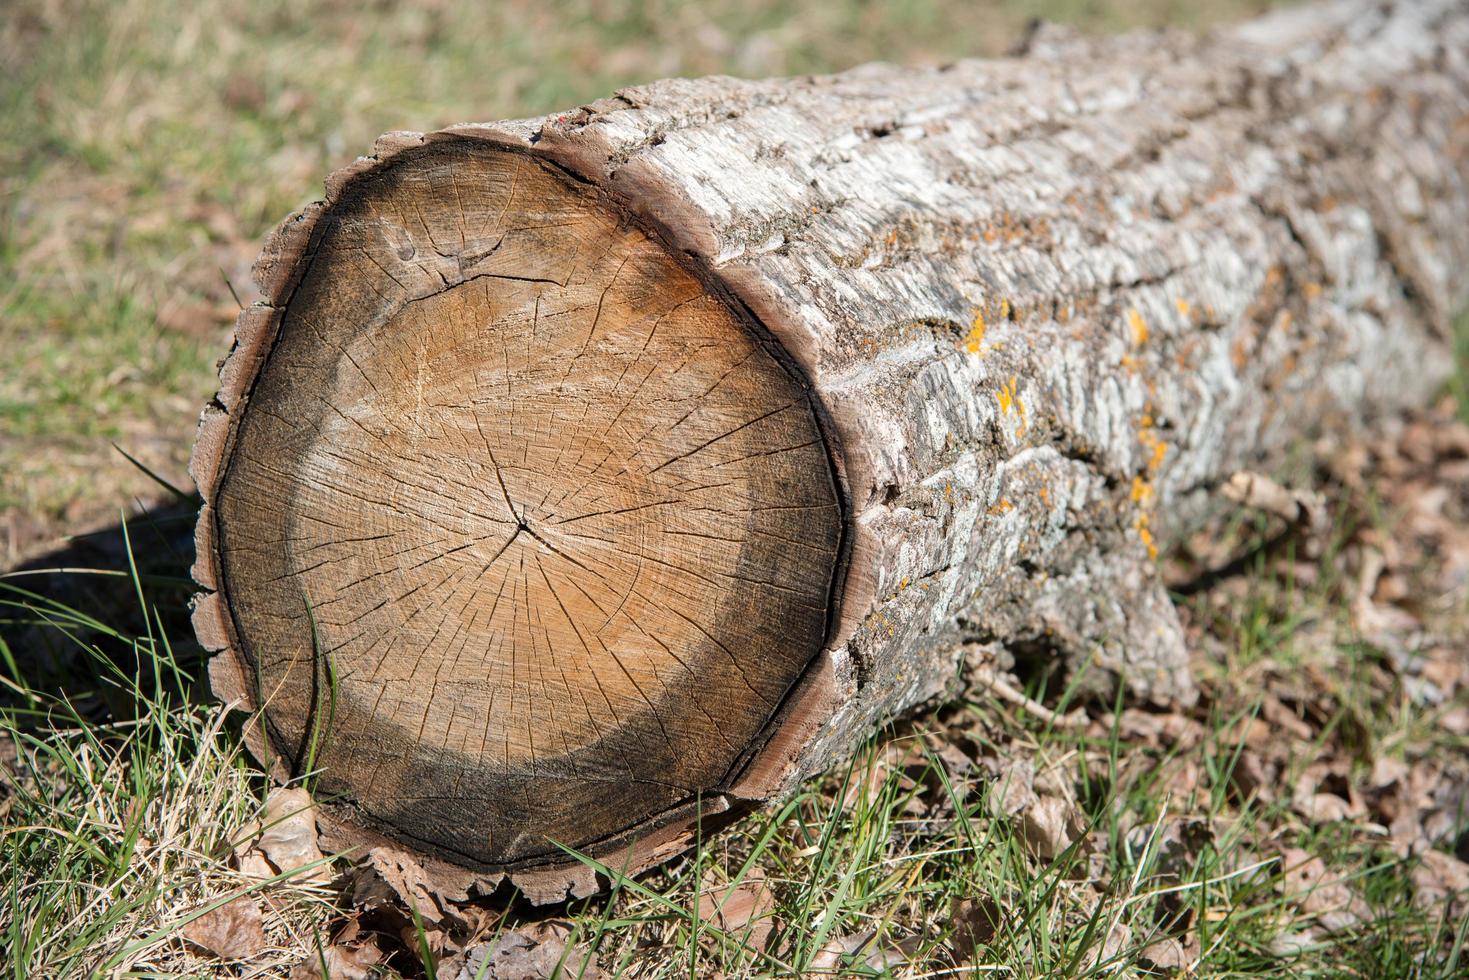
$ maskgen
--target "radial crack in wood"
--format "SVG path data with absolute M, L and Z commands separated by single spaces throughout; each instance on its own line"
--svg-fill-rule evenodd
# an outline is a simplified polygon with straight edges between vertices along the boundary
M 774 347 L 615 206 L 550 165 L 514 152 L 458 140 L 407 153 L 346 191 L 317 225 L 309 255 L 238 425 L 213 506 L 224 596 L 276 750 L 296 775 L 319 769 L 319 792 L 351 802 L 364 823 L 443 856 L 495 867 L 558 854 L 552 841 L 580 847 L 614 835 L 719 784 L 770 718 L 823 640 L 841 523 L 828 455 L 803 383 Z

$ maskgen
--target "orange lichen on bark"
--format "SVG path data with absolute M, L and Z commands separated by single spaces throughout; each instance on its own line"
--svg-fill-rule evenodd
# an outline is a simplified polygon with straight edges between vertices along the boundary
M 1159 551 L 1152 533 L 1149 527 L 1149 515 L 1148 511 L 1142 511 L 1137 516 L 1134 522 L 1134 526 L 1148 553 L 1150 559 L 1154 560 L 1158 557 Z
M 969 332 L 965 339 L 966 349 L 971 353 L 977 354 L 982 352 L 986 326 L 982 310 L 976 310 Z
M 1145 407 L 1143 415 L 1138 419 L 1138 441 L 1148 452 L 1144 465 L 1144 472 L 1133 476 L 1129 496 L 1130 502 L 1138 508 L 1133 525 L 1140 539 L 1146 548 L 1151 559 L 1157 559 L 1158 549 L 1150 525 L 1151 512 L 1157 503 L 1153 478 L 1161 469 L 1170 445 L 1157 434 L 1153 405 L 1149 404 Z
M 1007 416 L 1014 412 L 1019 420 L 1019 424 L 1015 432 L 1016 436 L 1023 435 L 1028 427 L 1025 403 L 1018 391 L 1018 377 L 1012 375 L 1005 384 L 996 390 L 995 394 L 1002 416 Z
M 1131 332 L 1133 347 L 1142 347 L 1149 338 L 1149 328 L 1141 313 L 1135 308 L 1130 308 L 1128 314 L 1128 321 Z

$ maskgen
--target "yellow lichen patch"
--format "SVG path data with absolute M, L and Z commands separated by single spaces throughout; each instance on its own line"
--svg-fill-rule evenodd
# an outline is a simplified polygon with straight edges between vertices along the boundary
M 1011 312 L 1011 305 L 1008 299 L 1002 299 L 1000 306 L 1000 319 L 1006 319 L 1010 318 Z
M 1191 314 L 1192 308 L 1188 300 L 1181 296 L 1175 299 L 1175 307 L 1182 316 L 1187 317 Z
M 1002 414 L 1008 416 L 1012 410 L 1020 411 L 1017 389 L 1017 377 L 1013 376 L 994 393 Z
M 1043 486 L 1038 489 L 1038 495 L 1044 504 L 1048 507 L 1051 505 L 1051 500 L 1048 488 L 1049 487 Z
M 1309 300 L 1315 300 L 1322 294 L 1323 288 L 1320 283 L 1309 281 L 1304 284 L 1303 289 L 1306 296 Z
M 1129 494 L 1131 503 L 1139 509 L 1134 519 L 1134 525 L 1151 558 L 1156 559 L 1158 550 L 1149 526 L 1151 512 L 1157 505 L 1156 491 L 1153 478 L 1160 470 L 1168 452 L 1169 444 L 1159 436 L 1156 430 L 1153 404 L 1149 403 L 1138 421 L 1138 440 L 1148 452 L 1148 457 L 1144 465 L 1144 472 L 1133 476 Z
M 1165 458 L 1169 447 L 1167 442 L 1160 438 L 1152 426 L 1151 419 L 1145 416 L 1146 420 L 1140 429 L 1138 438 L 1140 443 L 1149 450 L 1149 456 L 1145 465 L 1147 473 L 1154 474 L 1160 469 Z
M 1141 313 L 1135 308 L 1130 308 L 1128 312 L 1128 321 L 1132 336 L 1133 347 L 1140 347 L 1146 343 L 1149 337 L 1149 328 Z
M 986 325 L 982 310 L 976 310 L 969 333 L 965 339 L 966 349 L 971 353 L 977 354 L 982 352 Z
M 1137 515 L 1134 524 L 1140 538 L 1147 550 L 1150 559 L 1155 560 L 1158 556 L 1158 549 L 1152 533 L 1149 527 L 1149 513 L 1142 512 Z
M 953 498 L 953 487 L 951 482 L 946 481 L 944 489 L 944 496 L 946 501 L 952 502 Z
M 1003 514 L 1013 509 L 1014 505 L 1006 498 L 1002 497 L 996 504 L 989 508 L 988 512 L 992 515 Z
M 1014 435 L 1019 436 L 1024 434 L 1028 426 L 1026 418 L 1026 407 L 1023 399 L 1018 392 L 1018 376 L 1011 376 L 1008 381 L 994 393 L 1003 416 L 1007 416 L 1014 412 L 1020 421 Z

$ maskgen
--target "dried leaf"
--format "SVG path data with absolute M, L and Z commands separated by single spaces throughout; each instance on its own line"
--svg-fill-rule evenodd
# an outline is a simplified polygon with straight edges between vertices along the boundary
M 1037 799 L 1034 788 L 1035 770 L 1031 759 L 1021 757 L 1004 759 L 993 764 L 994 778 L 989 795 L 990 810 L 996 818 L 1005 818 L 1018 813 L 1032 805 Z
M 1195 936 L 1189 935 L 1185 941 L 1172 937 L 1167 937 L 1153 943 L 1142 949 L 1139 955 L 1142 962 L 1158 971 L 1166 973 L 1178 973 L 1188 970 L 1200 956 L 1199 942 Z
M 1279 746 L 1281 736 L 1286 735 L 1301 741 L 1311 741 L 1314 737 L 1314 730 L 1274 694 L 1266 693 L 1261 700 L 1261 713 L 1268 723 L 1276 729 L 1270 734 L 1274 743 Z
M 278 873 L 287 873 L 323 860 L 318 844 L 314 805 L 308 793 L 302 788 L 279 788 L 271 791 L 267 799 L 263 816 L 246 830 L 244 848 L 236 853 L 240 870 L 251 877 L 271 877 Z M 331 869 L 323 863 L 291 879 L 298 883 L 325 883 L 331 879 Z
M 1302 954 L 1320 942 L 1320 933 L 1314 929 L 1307 928 L 1302 930 L 1278 934 L 1271 941 L 1269 948 L 1272 954 L 1278 957 L 1290 957 Z
M 1330 516 L 1321 494 L 1309 491 L 1288 489 L 1265 475 L 1248 471 L 1241 471 L 1234 474 L 1224 485 L 1221 492 L 1227 498 L 1245 507 L 1278 517 L 1304 532 L 1307 555 L 1319 553 L 1320 546 L 1330 528 Z
M 1230 776 L 1231 785 L 1242 799 L 1258 798 L 1262 802 L 1269 803 L 1274 800 L 1277 771 L 1275 766 L 1264 761 L 1256 751 L 1247 748 L 1241 750 Z
M 936 748 L 935 753 L 950 776 L 956 778 L 964 776 L 974 765 L 974 761 L 955 744 L 949 741 L 944 741 Z
M 1423 852 L 1417 865 L 1411 873 L 1415 903 L 1422 909 L 1442 909 L 1445 902 L 1452 901 L 1462 907 L 1469 898 L 1469 865 L 1448 854 L 1432 849 Z
M 221 959 L 230 960 L 248 959 L 258 955 L 266 944 L 261 911 L 255 899 L 249 895 L 243 895 L 193 920 L 183 927 L 182 933 L 189 942 Z
M 954 902 L 951 908 L 951 918 L 954 928 L 950 943 L 956 961 L 962 963 L 974 961 L 981 948 L 990 944 L 999 932 L 1002 922 L 1002 910 L 998 902 L 991 896 L 982 896 L 976 899 L 961 899 Z
M 290 980 L 367 980 L 374 976 L 374 967 L 383 962 L 386 956 L 370 937 L 366 942 L 359 945 L 333 944 L 318 953 L 312 953 L 295 966 L 290 975 Z
M 393 848 L 380 847 L 369 850 L 366 862 L 356 873 L 353 891 L 353 904 L 365 908 L 374 908 L 389 904 L 395 899 L 406 907 L 415 911 L 426 924 L 437 925 L 443 921 L 444 915 L 428 876 L 413 858 Z
M 1358 924 L 1370 911 L 1363 900 L 1342 879 L 1334 877 L 1323 860 L 1302 850 L 1291 848 L 1282 853 L 1286 895 L 1304 911 L 1317 917 L 1318 923 L 1328 932 L 1342 931 Z
M 862 932 L 829 939 L 808 963 L 808 971 L 823 972 L 831 972 L 838 971 L 844 957 L 852 955 L 858 952 L 869 943 L 875 934 L 875 929 L 869 929 Z
M 1107 964 L 1115 960 L 1131 940 L 1132 935 L 1130 927 L 1123 923 L 1117 922 L 1111 925 L 1100 947 L 1093 947 L 1087 956 L 1085 962 L 1093 966 Z
M 1063 799 L 1053 796 L 1046 796 L 1038 799 L 1022 813 L 1020 831 L 1025 841 L 1041 858 L 1052 859 L 1067 849 L 1073 841 L 1068 828 L 1072 815 L 1072 807 Z
M 1352 808 L 1348 802 L 1331 793 L 1312 793 L 1303 797 L 1297 796 L 1292 799 L 1291 809 L 1306 820 L 1317 825 L 1344 821 L 1352 817 Z
M 747 873 L 741 881 L 708 888 L 700 895 L 697 911 L 700 919 L 715 926 L 736 937 L 743 937 L 745 942 L 756 949 L 764 949 L 775 923 L 771 916 L 775 902 L 774 894 L 766 882 L 764 872 L 757 868 Z
M 595 954 L 578 945 L 568 945 L 572 930 L 570 923 L 560 920 L 547 920 L 526 924 L 504 931 L 497 937 L 466 952 L 456 971 L 439 970 L 440 980 L 550 980 L 553 976 L 586 980 L 596 980 L 601 976 Z
M 896 943 L 884 943 L 873 949 L 864 960 L 864 964 L 870 969 L 880 971 L 894 970 L 908 963 L 922 945 L 922 937 L 915 935 L 904 938 Z
M 1213 830 L 1207 821 L 1195 819 L 1173 819 L 1160 823 L 1144 824 L 1135 828 L 1127 834 L 1126 840 L 1129 850 L 1136 859 L 1141 859 L 1145 848 L 1151 848 L 1154 855 L 1154 872 L 1166 876 L 1171 880 L 1182 880 L 1196 865 L 1201 851 L 1214 840 Z

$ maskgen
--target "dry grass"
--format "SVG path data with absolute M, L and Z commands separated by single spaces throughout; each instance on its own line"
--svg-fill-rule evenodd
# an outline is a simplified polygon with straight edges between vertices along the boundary
M 537 911 L 504 896 L 471 908 L 364 906 L 352 897 L 361 875 L 339 861 L 331 885 L 308 884 L 311 867 L 262 879 L 245 873 L 241 848 L 265 806 L 266 783 L 199 686 L 198 651 L 187 638 L 188 514 L 132 527 L 134 540 L 91 538 L 64 560 L 114 574 L 0 578 L 0 971 L 11 977 L 308 975 L 314 963 L 381 956 L 380 975 L 494 976 L 484 954 L 516 934 L 577 964 L 626 977 L 805 975 L 1212 975 L 1453 976 L 1464 971 L 1469 721 L 1464 524 L 1469 522 L 1469 473 L 1438 434 L 1457 431 L 1440 415 L 1372 449 L 1354 468 L 1319 475 L 1336 500 L 1337 531 L 1326 557 L 1310 563 L 1262 545 L 1274 530 L 1242 512 L 1233 541 L 1248 570 L 1184 601 L 1207 697 L 1197 710 L 1164 714 L 1068 701 L 1068 679 L 1038 675 L 1013 680 L 1050 710 L 1036 713 L 985 688 L 873 741 L 847 770 L 813 782 L 776 810 L 754 815 L 664 868 L 588 901 Z M 712 3 L 423 4 L 163 4 L 155 0 L 13 0 L 0 11 L 0 123 L 11 136 L 0 153 L 0 394 L 0 567 L 157 489 L 108 445 L 112 441 L 177 483 L 239 299 L 249 303 L 248 264 L 265 229 L 318 192 L 320 178 L 387 130 L 543 112 L 664 74 L 819 72 L 867 60 L 930 61 L 1003 51 L 1034 12 L 1101 28 L 1207 19 L 1172 0 L 795 4 L 785 0 Z M 247 962 L 225 963 L 184 940 L 184 931 L 241 893 L 263 913 L 265 936 Z M 1254 0 L 1210 6 L 1207 18 L 1247 13 Z
M 777 808 L 748 817 L 667 866 L 634 880 L 603 867 L 611 894 L 536 910 L 505 894 L 465 907 L 394 894 L 370 869 L 334 860 L 331 882 L 311 886 L 281 865 L 249 877 L 248 826 L 260 818 L 266 784 L 196 685 L 197 650 L 163 639 L 182 619 L 180 583 L 166 572 L 187 565 L 185 552 L 139 570 L 123 547 L 125 575 L 105 578 L 84 599 L 109 610 L 106 623 L 21 586 L 29 577 L 0 579 L 7 705 L 0 713 L 7 753 L 0 826 L 9 918 L 0 913 L 1 965 L 10 976 L 315 976 L 326 961 L 334 976 L 493 977 L 536 954 L 568 976 L 1052 976 L 1161 975 L 1460 976 L 1469 927 L 1469 667 L 1463 659 L 1469 605 L 1469 431 L 1445 408 L 1366 448 L 1334 454 L 1335 467 L 1316 475 L 1332 498 L 1336 525 L 1320 560 L 1301 560 L 1268 520 L 1241 510 L 1226 537 L 1210 536 L 1200 553 L 1249 556 L 1245 569 L 1182 601 L 1205 697 L 1196 708 L 1168 712 L 1070 700 L 1077 677 L 1013 674 L 997 653 L 994 668 L 1022 697 L 982 683 L 957 702 L 875 737 L 845 770 L 813 781 Z M 190 924 L 240 894 L 265 916 L 265 934 L 233 965 L 184 940 Z M 25 680 L 45 637 L 81 651 L 91 674 L 73 663 L 57 691 Z

